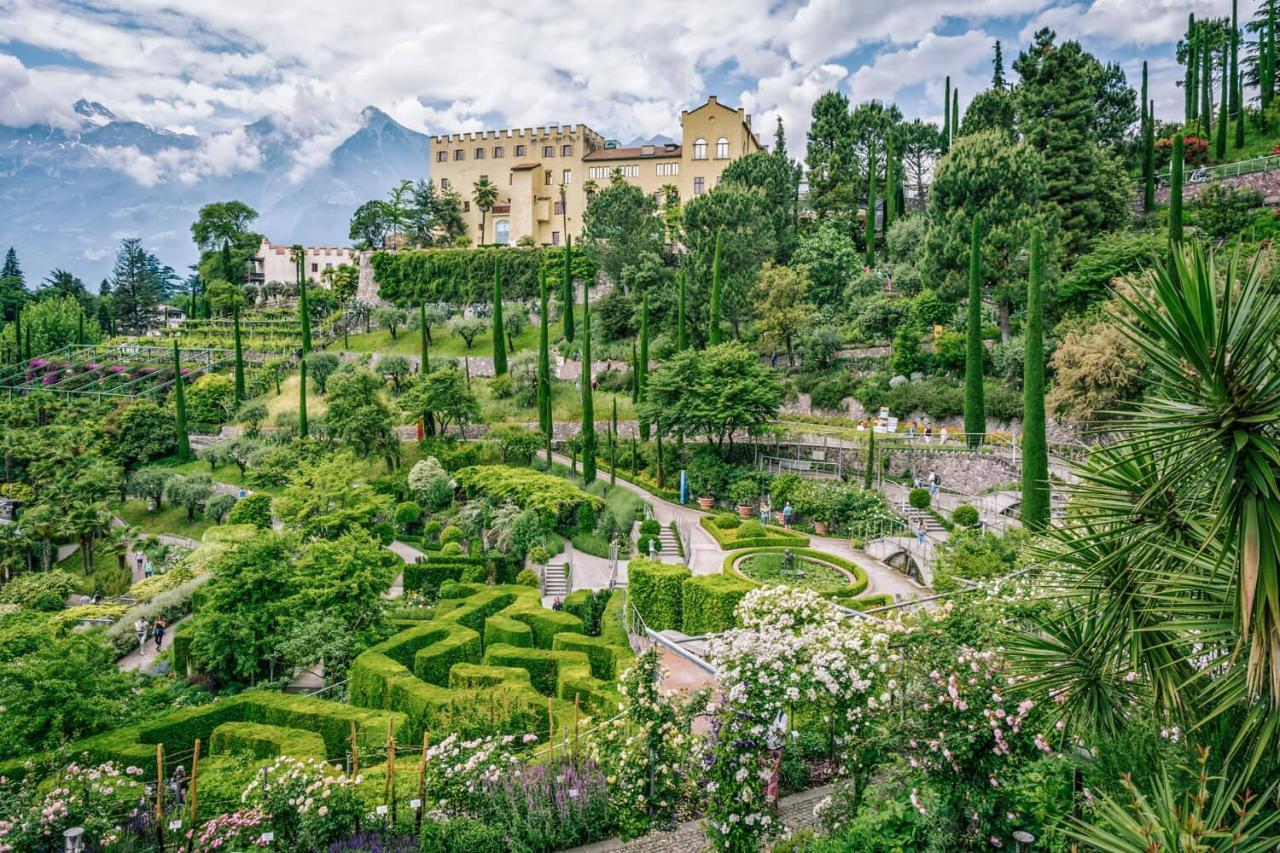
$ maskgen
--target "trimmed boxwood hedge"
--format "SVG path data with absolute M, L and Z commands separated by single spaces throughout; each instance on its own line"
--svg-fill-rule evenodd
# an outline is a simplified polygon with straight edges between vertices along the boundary
M 606 638 L 566 633 L 561 633 L 554 638 L 552 650 L 575 651 L 584 652 L 587 656 L 593 677 L 605 681 L 615 681 L 635 662 L 635 656 L 629 646 L 612 645 Z
M 683 565 L 662 563 L 644 558 L 633 558 L 628 565 L 628 595 L 648 627 L 657 631 L 681 628 L 681 584 L 691 576 L 691 571 Z
M 735 575 L 721 574 L 691 577 L 682 584 L 683 605 L 682 631 L 686 634 L 697 635 L 722 632 L 736 627 L 735 610 L 738 603 L 756 585 Z
M 700 518 L 700 525 L 715 539 L 722 549 L 731 550 L 769 546 L 807 547 L 810 539 L 802 534 L 771 525 L 764 528 L 767 536 L 739 538 L 735 535 L 744 527 L 724 531 L 716 525 L 714 516 L 704 515 Z
M 529 674 L 534 689 L 547 696 L 560 696 L 560 685 L 570 679 L 590 677 L 591 673 L 588 656 L 583 652 L 516 647 L 500 644 L 489 648 L 485 654 L 484 662 L 485 666 L 514 667 L 526 670 Z
M 437 589 L 447 580 L 462 581 L 464 570 L 477 567 L 483 568 L 487 576 L 489 565 L 493 565 L 495 582 L 500 585 L 514 583 L 519 568 L 509 559 L 502 556 L 491 556 L 475 557 L 460 555 L 429 554 L 426 559 L 404 566 L 403 585 L 407 591 L 421 591 L 429 587 Z
M 844 598 L 836 599 L 836 603 L 847 608 L 864 612 L 876 608 L 889 606 L 895 603 L 894 597 L 887 593 L 875 593 L 861 598 Z
M 324 741 L 318 734 L 301 729 L 249 722 L 228 722 L 218 726 L 213 730 L 210 742 L 210 754 L 246 754 L 256 759 L 271 758 L 280 755 L 299 757 L 323 757 L 326 751 Z

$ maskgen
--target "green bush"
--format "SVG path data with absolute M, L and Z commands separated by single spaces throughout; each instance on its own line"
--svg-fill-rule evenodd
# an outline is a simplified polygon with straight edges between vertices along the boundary
M 214 728 L 210 742 L 210 754 L 247 755 L 255 759 L 263 759 L 283 755 L 287 755 L 301 758 L 312 757 L 323 759 L 326 752 L 324 740 L 316 733 L 299 729 L 249 722 L 227 722 Z
M 398 504 L 395 510 L 395 522 L 403 528 L 408 529 L 413 527 L 421 520 L 422 514 L 422 509 L 420 505 L 413 501 L 406 501 Z
M 648 626 L 655 630 L 679 629 L 682 623 L 682 597 L 681 584 L 692 575 L 690 570 L 684 566 L 661 563 L 642 557 L 631 559 L 628 569 L 628 593 L 631 600 Z
M 721 548 L 728 550 L 774 545 L 788 545 L 802 547 L 809 545 L 809 539 L 804 535 L 773 526 L 766 527 L 754 519 L 743 523 L 739 528 L 733 531 L 721 531 L 710 516 L 704 516 L 699 520 L 702 527 L 720 544 Z
M 441 548 L 440 553 L 445 556 L 460 556 L 463 552 L 461 544 L 455 540 L 444 544 Z
M 455 525 L 448 525 L 441 530 L 439 536 L 439 540 L 442 545 L 461 542 L 463 538 L 463 533 L 461 529 Z
M 758 520 L 752 519 L 741 525 L 736 538 L 742 539 L 763 537 L 767 535 L 764 525 Z
M 642 556 L 648 556 L 652 546 L 652 553 L 656 554 L 661 552 L 662 548 L 662 543 L 660 538 L 655 535 L 641 535 L 637 541 L 637 552 Z
M 660 533 L 661 529 L 661 524 L 655 519 L 650 518 L 643 521 L 639 527 L 639 533 L 643 535 L 655 535 Z
M 439 541 L 443 525 L 441 521 L 434 519 L 427 522 L 423 528 L 423 536 L 424 540 Z
M 463 567 L 461 571 L 460 578 L 461 582 L 466 583 L 485 583 L 488 578 L 488 574 L 487 567 L 483 565 L 470 564 Z
M 537 589 L 541 589 L 541 580 L 535 570 L 528 568 L 524 568 L 517 575 L 515 583 Z
M 739 601 L 756 585 L 741 578 L 725 574 L 716 574 L 687 578 L 682 585 L 682 631 L 687 634 L 696 635 L 726 631 L 736 626 L 734 611 Z
M 953 523 L 960 527 L 973 528 L 978 526 L 980 518 L 978 510 L 973 506 L 966 504 L 961 504 L 953 510 L 951 516 Z
M 908 495 L 908 502 L 910 506 L 918 510 L 923 510 L 928 509 L 932 501 L 932 496 L 930 492 L 927 488 L 912 488 Z
M 502 828 L 488 825 L 482 821 L 468 818 L 454 818 L 441 821 L 428 820 L 423 823 L 418 841 L 420 853 L 504 853 L 509 849 Z
M 737 528 L 741 525 L 742 521 L 738 516 L 730 513 L 723 513 L 718 515 L 714 518 L 714 522 L 717 527 L 722 530 L 732 530 Z

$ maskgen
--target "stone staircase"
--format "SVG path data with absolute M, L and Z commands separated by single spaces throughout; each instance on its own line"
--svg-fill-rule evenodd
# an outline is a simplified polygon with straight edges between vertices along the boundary
M 661 549 L 658 556 L 662 562 L 671 563 L 683 563 L 680 551 L 680 547 L 676 535 L 668 525 L 664 525 L 661 529 L 659 536 L 659 540 L 661 544 Z
M 921 510 L 908 506 L 905 510 L 905 515 L 910 526 L 910 535 L 914 536 L 919 524 L 922 519 L 925 523 L 926 535 L 945 531 L 945 527 L 927 511 Z
M 571 591 L 566 569 L 567 564 L 556 564 L 543 567 L 542 588 L 542 595 L 547 596 L 564 597 Z

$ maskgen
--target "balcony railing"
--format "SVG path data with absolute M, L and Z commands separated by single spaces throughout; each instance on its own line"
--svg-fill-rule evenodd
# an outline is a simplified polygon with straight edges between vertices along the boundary
M 511 206 L 510 204 L 495 204 L 490 209 L 489 214 L 509 214 Z

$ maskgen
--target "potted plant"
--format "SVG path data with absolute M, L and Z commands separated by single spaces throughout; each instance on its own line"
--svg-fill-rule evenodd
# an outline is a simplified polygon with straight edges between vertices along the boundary
M 756 500 L 759 493 L 757 484 L 753 478 L 743 477 L 732 483 L 729 494 L 730 500 L 734 503 L 741 518 L 748 519 L 754 516 Z
M 710 453 L 702 453 L 695 456 L 689 468 L 688 476 L 691 493 L 697 496 L 699 506 L 706 512 L 714 506 L 716 492 L 723 487 L 725 478 L 725 465 L 719 458 Z

